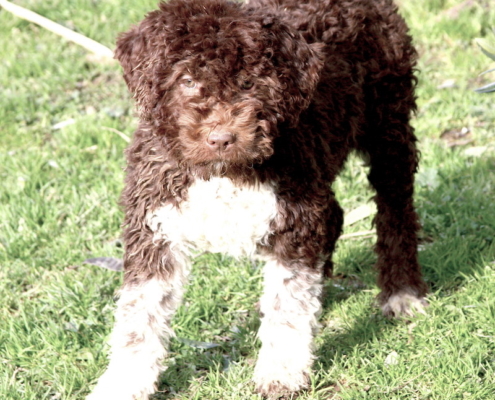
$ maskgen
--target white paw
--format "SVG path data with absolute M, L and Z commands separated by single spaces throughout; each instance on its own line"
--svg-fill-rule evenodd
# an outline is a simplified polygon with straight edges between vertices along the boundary
M 154 385 L 148 380 L 147 384 L 140 380 L 139 373 L 134 376 L 130 376 L 121 373 L 115 369 L 108 369 L 100 378 L 96 386 L 90 395 L 85 400 L 148 400 L 148 396 L 155 391 Z
M 301 371 L 302 370 L 295 371 L 277 370 L 277 365 L 275 368 L 263 375 L 256 370 L 253 379 L 257 392 L 263 396 L 269 398 L 278 398 L 281 396 L 300 391 L 308 387 L 309 383 L 309 372 Z
M 308 387 L 312 358 L 310 353 L 304 354 L 291 353 L 291 350 L 287 350 L 287 354 L 283 356 L 274 354 L 269 354 L 262 349 L 257 363 L 255 369 L 253 379 L 256 387 L 256 391 L 266 397 L 275 397 L 290 393 L 297 392 Z
M 119 386 L 105 387 L 98 384 L 92 393 L 86 397 L 86 400 L 148 400 L 148 394 L 131 394 L 122 390 Z
M 426 299 L 422 297 L 418 297 L 410 291 L 404 290 L 389 297 L 389 298 L 381 307 L 384 315 L 398 317 L 403 316 L 412 317 L 416 314 L 426 314 L 425 309 L 428 305 Z

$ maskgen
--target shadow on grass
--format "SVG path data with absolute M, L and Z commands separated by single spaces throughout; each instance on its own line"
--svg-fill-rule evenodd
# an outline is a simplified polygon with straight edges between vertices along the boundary
M 418 187 L 416 191 L 416 205 L 423 229 L 420 235 L 419 258 L 423 273 L 431 291 L 454 290 L 463 284 L 466 278 L 481 270 L 487 263 L 495 261 L 495 210 L 493 206 L 495 195 L 495 157 L 491 156 L 473 159 L 459 156 L 460 161 L 455 169 L 447 170 L 426 167 L 422 174 L 418 174 Z M 343 257 L 338 260 L 337 271 L 345 276 L 355 276 L 366 285 L 374 285 L 376 277 L 373 265 L 376 258 L 372 250 L 373 242 L 369 241 L 365 243 L 361 241 L 348 246 Z M 326 308 L 333 300 L 327 299 L 325 304 Z
M 452 171 L 429 169 L 430 178 L 423 182 L 424 186 L 419 188 L 416 203 L 423 227 L 419 256 L 425 278 L 432 292 L 445 296 L 454 293 L 462 287 L 466 281 L 480 272 L 486 264 L 495 261 L 495 213 L 493 209 L 493 199 L 495 195 L 495 157 L 487 157 L 473 160 L 465 159 L 465 163 Z M 385 336 L 401 322 L 383 317 L 378 309 L 371 304 L 364 312 L 355 316 L 351 327 L 339 332 L 326 331 L 317 353 L 318 359 L 315 369 L 329 370 L 335 360 L 352 353 L 357 347 Z M 327 313 L 341 301 L 369 286 L 374 286 L 375 274 L 370 261 L 373 257 L 371 249 L 360 243 L 353 246 L 339 261 L 338 269 L 344 269 L 343 275 L 362 282 L 362 287 L 353 283 L 347 278 L 342 280 L 342 284 L 330 281 L 330 289 L 324 301 L 324 308 Z M 349 289 L 353 290 L 340 293 L 339 289 Z
M 424 239 L 420 249 L 420 261 L 426 279 L 432 291 L 456 291 L 468 277 L 481 270 L 486 264 L 495 260 L 495 211 L 493 207 L 493 201 L 495 194 L 495 157 L 488 157 L 472 159 L 462 157 L 463 164 L 454 170 L 431 170 L 431 178 L 434 188 L 426 186 L 418 190 L 417 207 L 423 227 Z
M 196 348 L 184 344 L 173 338 L 171 345 L 171 352 L 167 370 L 159 378 L 159 391 L 150 399 L 157 400 L 176 399 L 178 394 L 187 393 L 187 398 L 195 398 L 194 383 L 201 383 L 209 373 L 216 373 L 220 375 L 227 372 L 231 366 L 241 363 L 250 363 L 249 358 L 253 356 L 254 343 L 254 335 L 258 331 L 260 324 L 258 312 L 253 310 L 243 323 L 238 323 L 238 331 L 217 347 L 209 349 Z

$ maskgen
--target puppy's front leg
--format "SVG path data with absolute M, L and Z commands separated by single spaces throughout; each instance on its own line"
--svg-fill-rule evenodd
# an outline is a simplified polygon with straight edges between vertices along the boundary
M 121 290 L 115 315 L 115 325 L 110 339 L 111 351 L 109 366 L 107 370 L 101 377 L 93 392 L 88 396 L 86 400 L 143 400 L 148 399 L 148 395 L 155 391 L 155 383 L 160 372 L 165 369 L 162 363 L 167 354 L 167 348 L 170 337 L 174 335 L 170 325 L 171 319 L 182 298 L 182 289 L 185 272 L 177 269 L 167 277 L 157 274 L 141 279 L 134 279 L 130 282 L 125 282 Z
M 258 334 L 262 344 L 254 374 L 254 379 L 257 391 L 267 397 L 278 396 L 285 393 L 298 391 L 308 386 L 311 367 L 314 357 L 312 353 L 313 338 L 318 327 L 317 318 L 321 309 L 320 295 L 321 293 L 322 267 L 314 268 L 288 268 L 276 261 L 271 261 L 266 264 L 264 271 L 264 292 L 260 301 L 260 309 L 262 317 L 260 330 Z

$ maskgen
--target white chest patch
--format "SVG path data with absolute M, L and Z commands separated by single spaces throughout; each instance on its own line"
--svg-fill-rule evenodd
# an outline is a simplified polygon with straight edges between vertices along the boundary
M 190 246 L 202 251 L 226 253 L 236 257 L 243 255 L 253 256 L 255 252 L 257 244 L 266 239 L 270 232 L 270 222 L 275 218 L 277 213 L 276 198 L 273 186 L 266 183 L 253 186 L 235 186 L 230 179 L 216 177 L 206 181 L 197 179 L 188 190 L 188 199 L 180 204 L 179 208 L 169 204 L 155 210 L 147 215 L 147 224 L 155 234 L 155 239 L 164 239 L 170 241 L 173 245 Z

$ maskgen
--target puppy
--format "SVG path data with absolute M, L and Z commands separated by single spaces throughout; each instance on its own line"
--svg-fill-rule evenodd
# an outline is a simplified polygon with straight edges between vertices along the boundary
M 88 399 L 99 400 L 147 399 L 154 390 L 172 336 L 171 319 L 182 298 L 183 286 L 190 269 L 190 248 L 236 256 L 256 256 L 264 258 L 264 292 L 260 300 L 261 324 L 259 335 L 262 345 L 254 372 L 255 390 L 268 398 L 306 389 L 313 359 L 312 342 L 317 329 L 323 276 L 332 270 L 331 256 L 342 229 L 343 214 L 330 187 L 353 149 L 366 157 L 370 167 L 369 180 L 376 193 L 377 264 L 380 305 L 386 315 L 409 315 L 424 308 L 427 289 L 418 264 L 417 247 L 418 218 L 413 205 L 413 184 L 418 158 L 410 116 L 415 107 L 415 52 L 405 24 L 390 0 L 252 0 L 246 5 L 222 0 L 170 0 L 118 39 L 116 57 L 123 67 L 125 80 L 139 109 L 139 125 L 128 150 L 125 186 L 122 199 L 125 210 L 125 275 L 116 310 L 109 367 Z

